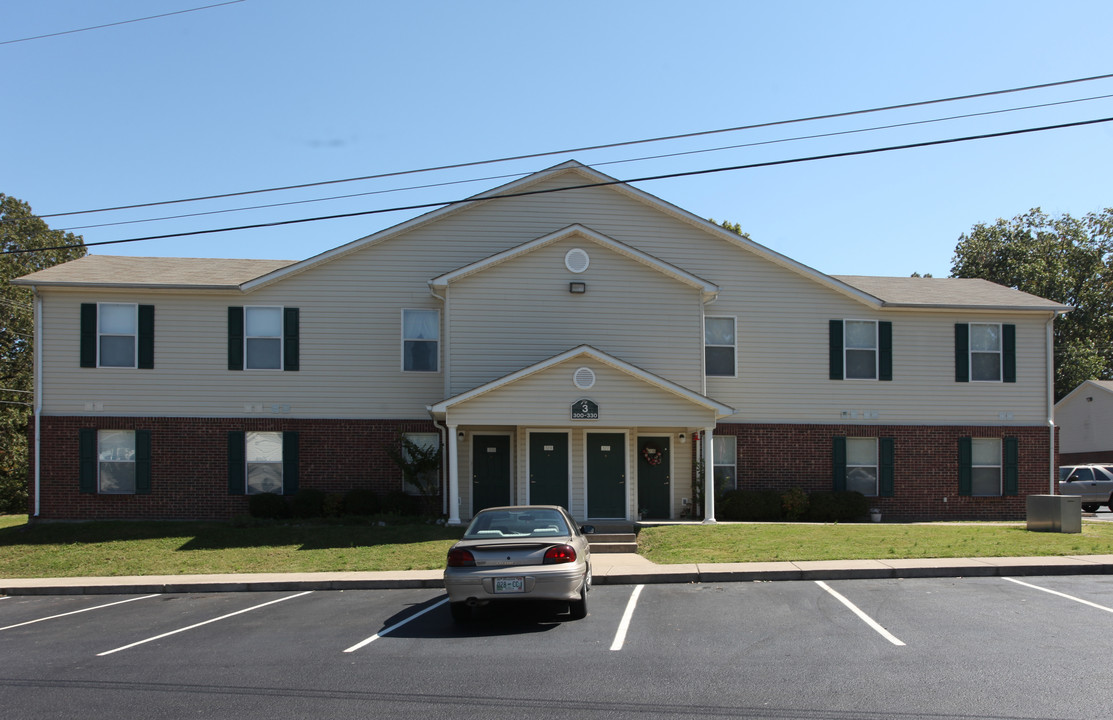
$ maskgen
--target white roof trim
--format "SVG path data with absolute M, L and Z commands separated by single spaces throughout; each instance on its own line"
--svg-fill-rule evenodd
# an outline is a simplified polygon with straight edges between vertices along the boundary
M 527 254 L 546 246 L 571 237 L 582 237 L 590 241 L 643 264 L 684 283 L 697 288 L 706 296 L 713 296 L 719 292 L 718 286 L 644 252 L 579 224 L 573 224 L 562 229 L 450 272 L 441 275 L 429 281 L 430 287 L 440 289 L 459 279 L 481 272 L 486 269 Z
M 1055 404 L 1056 408 L 1066 403 L 1076 395 L 1085 390 L 1096 391 L 1113 394 L 1113 388 L 1101 383 L 1110 381 L 1104 381 L 1086 380 L 1081 383 L 1074 389 Z
M 576 357 L 588 357 L 708 409 L 716 413 L 716 419 L 729 416 L 736 412 L 733 408 L 628 363 L 587 345 L 581 345 L 558 355 L 495 380 L 456 396 L 427 407 L 428 411 L 434 415 L 446 413 L 451 407 L 463 403 L 494 390 L 508 386 L 519 380 L 551 368 Z

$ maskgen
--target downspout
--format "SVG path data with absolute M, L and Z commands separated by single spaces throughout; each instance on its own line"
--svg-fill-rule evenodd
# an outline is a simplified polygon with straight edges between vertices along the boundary
M 42 405 L 42 301 L 36 286 L 31 287 L 34 298 L 34 328 L 33 333 L 34 351 L 33 355 L 34 395 L 33 417 L 34 429 L 34 444 L 32 449 L 34 468 L 34 507 L 33 518 L 39 518 L 41 510 L 41 425 L 40 420 Z
M 434 418 L 433 423 L 440 433 L 441 438 L 442 456 L 447 462 L 442 462 L 441 473 L 442 471 L 442 487 L 444 488 L 442 494 L 442 514 L 447 515 L 449 500 L 448 464 L 447 459 L 455 463 L 455 459 L 449 459 L 447 449 L 447 427 Z
M 444 382 L 443 396 L 448 397 L 450 383 L 449 376 L 448 347 L 448 318 L 447 297 L 438 295 L 430 281 L 429 286 L 430 294 L 442 303 L 442 315 L 444 328 L 443 333 L 443 340 L 440 344 L 443 356 L 442 367 Z M 449 473 L 448 462 L 442 462 L 442 480 L 444 489 L 442 493 L 442 513 L 448 515 L 449 499 Z M 442 457 L 451 462 L 455 462 L 455 458 L 448 458 L 447 427 L 434 418 L 434 424 L 441 436 Z
M 1046 350 L 1047 380 L 1047 421 L 1049 429 L 1049 494 L 1054 495 L 1056 482 L 1058 475 L 1055 459 L 1055 433 L 1054 408 L 1054 348 L 1053 325 L 1057 314 L 1053 312 L 1046 324 L 1046 338 L 1045 342 Z

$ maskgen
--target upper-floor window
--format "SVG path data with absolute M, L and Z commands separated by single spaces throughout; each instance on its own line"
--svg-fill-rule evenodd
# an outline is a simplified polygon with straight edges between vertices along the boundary
M 735 377 L 736 373 L 736 360 L 735 356 L 736 338 L 736 321 L 734 317 L 705 317 L 705 375 L 710 376 Z
M 1001 326 L 996 324 L 972 323 L 969 327 L 970 343 L 970 378 L 974 381 L 1000 381 L 1002 366 L 1002 347 Z
M 885 381 L 892 380 L 892 323 L 887 321 L 849 320 L 830 320 L 829 325 L 829 377 L 834 380 L 853 379 L 875 379 Z
M 440 315 L 438 310 L 404 309 L 402 313 L 402 367 L 404 371 L 427 372 L 439 372 L 439 335 Z
M 87 367 L 151 369 L 154 364 L 154 306 L 129 303 L 86 303 L 81 305 L 80 326 L 80 367 Z
M 955 378 L 957 382 L 1003 382 L 1010 383 L 1016 381 L 1016 354 L 1015 325 L 992 323 L 957 323 L 955 327 Z
M 228 369 L 233 370 L 278 370 L 295 371 L 300 369 L 300 310 L 295 307 L 269 306 L 228 307 Z

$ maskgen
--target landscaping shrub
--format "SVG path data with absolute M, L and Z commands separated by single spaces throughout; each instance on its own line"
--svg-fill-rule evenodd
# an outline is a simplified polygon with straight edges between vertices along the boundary
M 746 521 L 776 521 L 782 518 L 782 501 L 781 496 L 778 492 L 770 490 L 734 490 L 724 493 L 717 503 L 716 512 L 716 517 L 723 520 Z
M 252 517 L 266 519 L 284 518 L 289 516 L 289 509 L 285 497 L 272 493 L 249 495 L 249 512 Z
M 421 499 L 417 496 L 410 495 L 400 490 L 387 493 L 382 499 L 380 510 L 384 514 L 407 516 L 419 515 L 421 511 Z
M 804 519 L 815 522 L 853 522 L 865 519 L 868 514 L 869 502 L 867 498 L 860 493 L 852 491 L 818 491 L 810 494 L 807 514 Z
M 783 515 L 786 520 L 795 521 L 799 520 L 807 514 L 809 503 L 809 499 L 807 493 L 798 488 L 794 488 L 782 494 L 781 498 Z
M 329 493 L 325 495 L 322 511 L 323 516 L 329 518 L 339 517 L 344 511 L 344 496 L 337 493 Z
M 381 505 L 379 497 L 374 491 L 364 488 L 354 488 L 345 494 L 342 505 L 344 513 L 348 515 L 369 516 L 377 514 L 380 510 Z
M 300 489 L 290 499 L 290 509 L 294 517 L 305 519 L 322 517 L 324 513 L 325 493 L 320 490 L 309 488 Z

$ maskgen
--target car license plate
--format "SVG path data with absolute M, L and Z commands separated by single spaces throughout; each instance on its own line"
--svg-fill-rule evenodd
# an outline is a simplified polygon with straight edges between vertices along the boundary
M 494 578 L 494 594 L 515 593 L 525 593 L 524 577 L 517 577 L 498 577 Z

